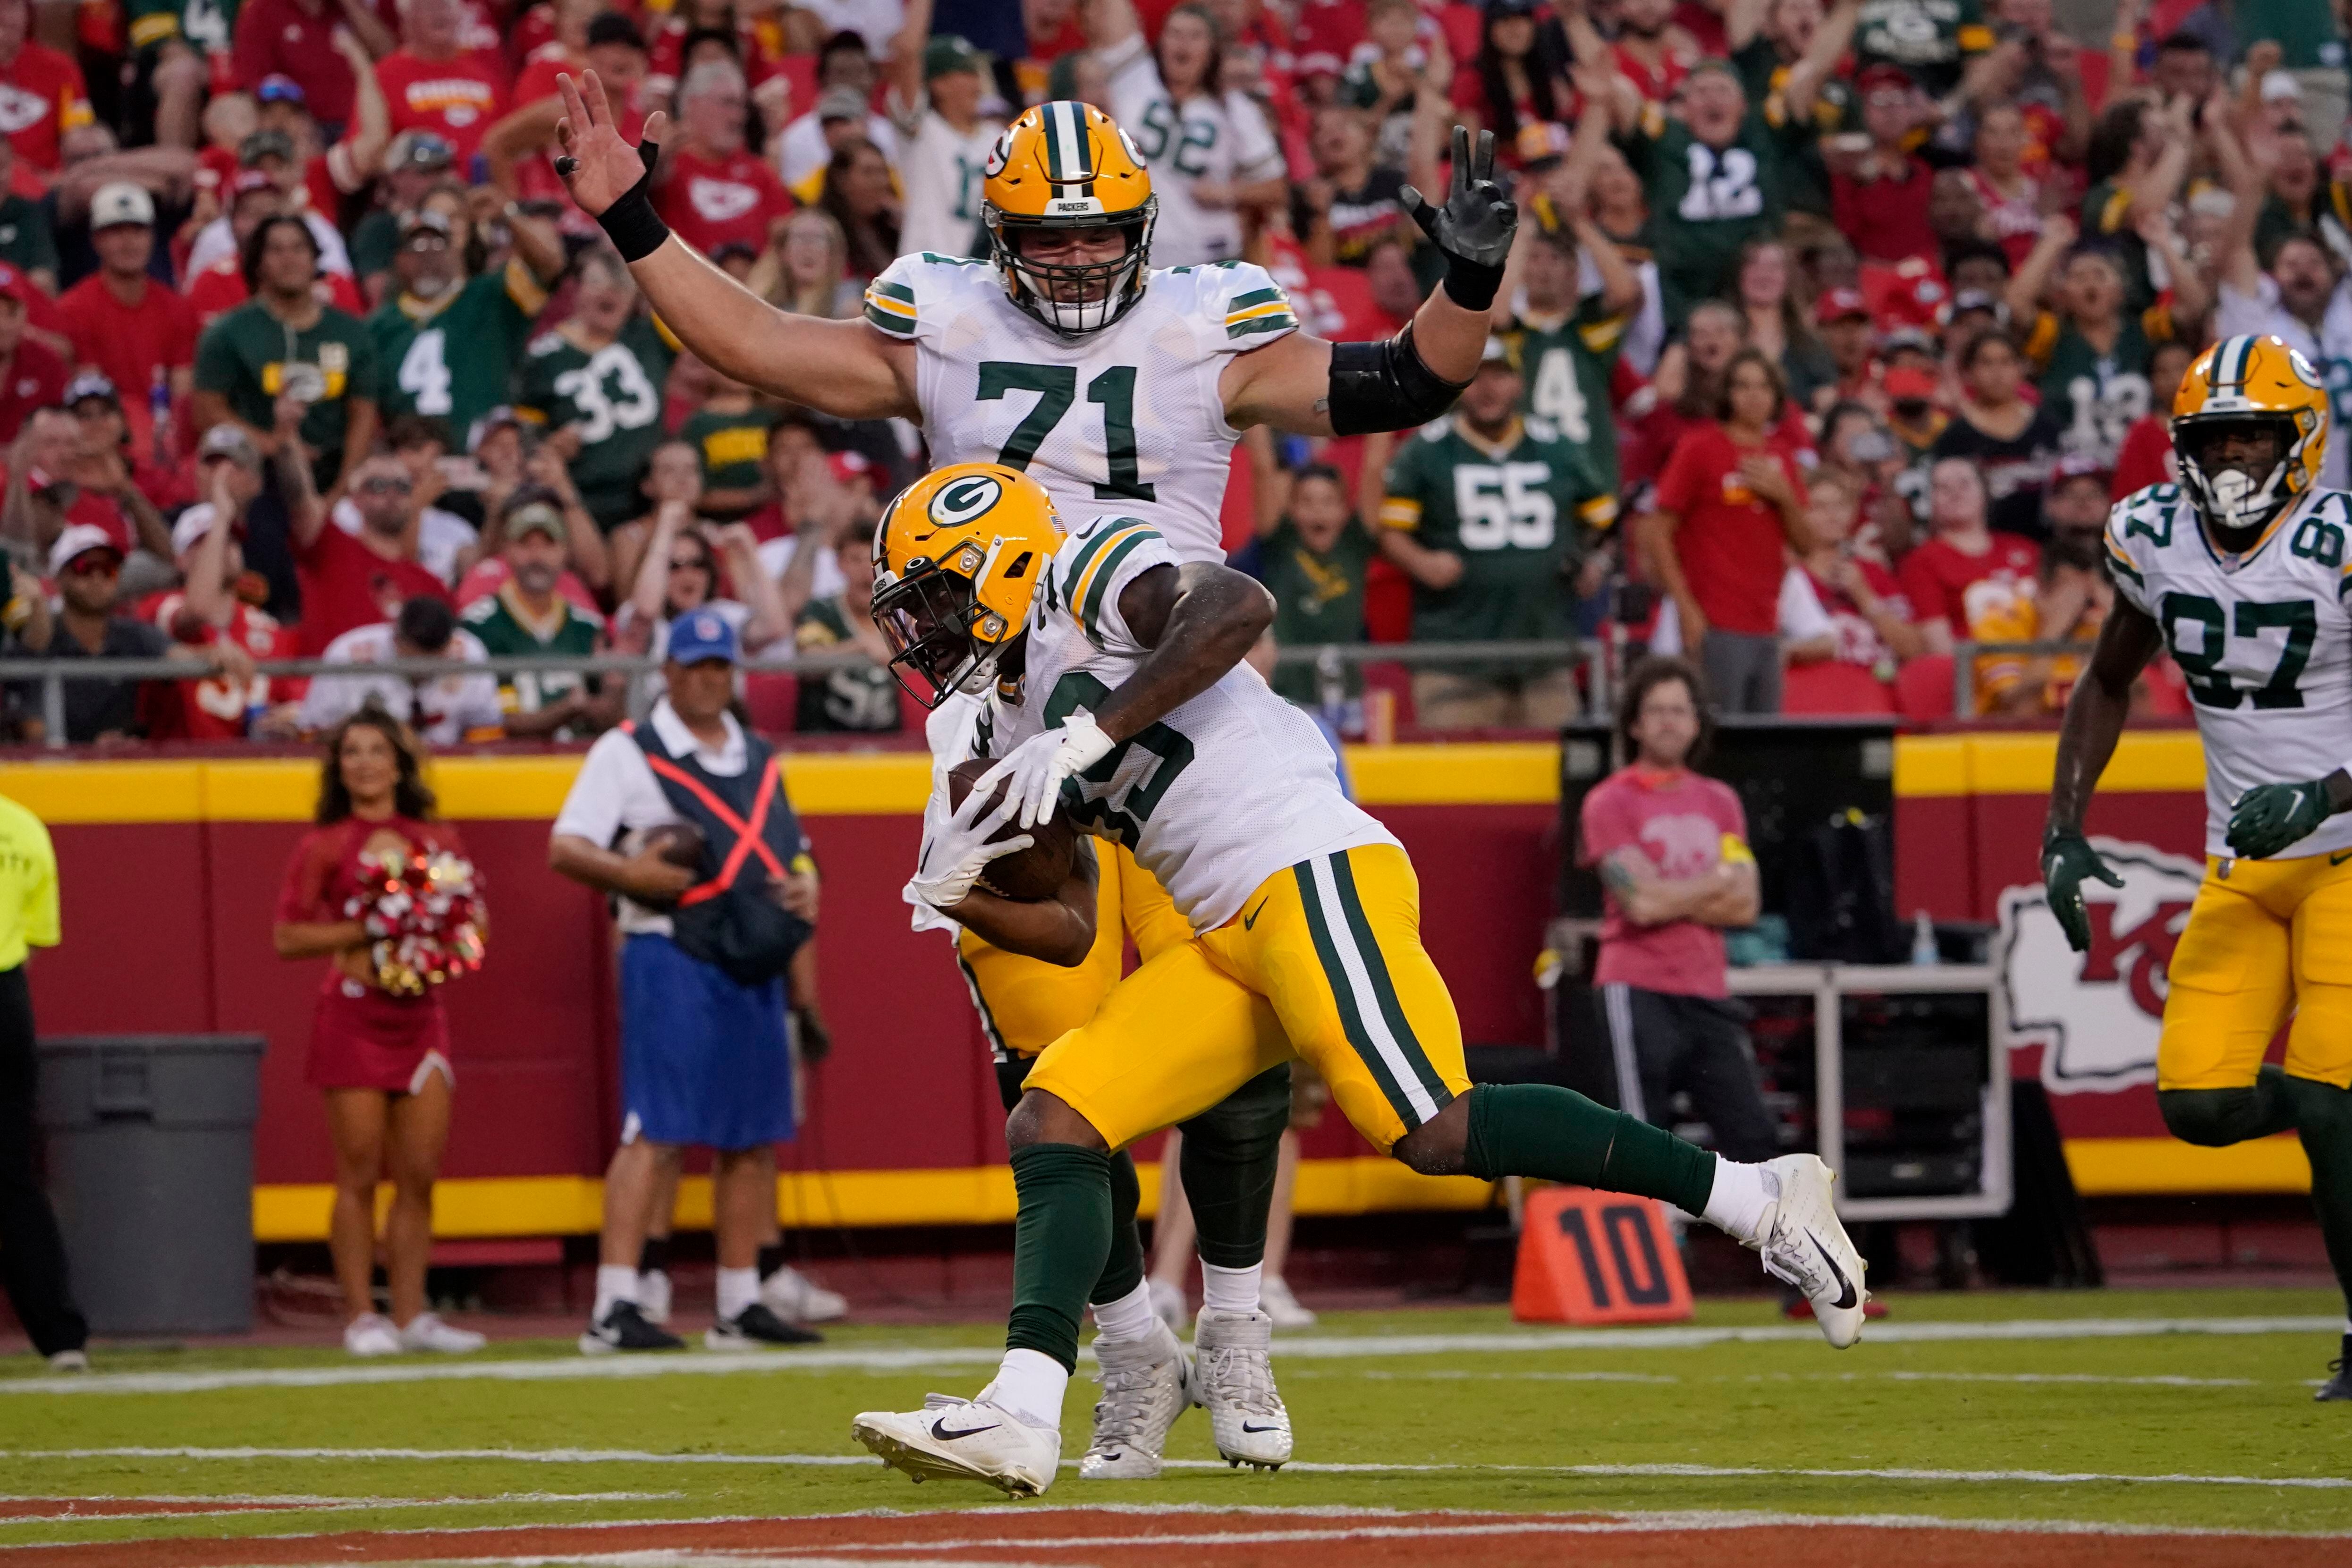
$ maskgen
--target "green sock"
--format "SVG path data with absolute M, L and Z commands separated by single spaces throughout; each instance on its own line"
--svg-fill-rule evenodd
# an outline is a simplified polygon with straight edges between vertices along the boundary
M 1712 1189 L 1717 1156 L 1630 1115 L 1608 1109 L 1570 1089 L 1544 1084 L 1478 1085 L 1471 1089 L 1465 1169 L 1485 1181 L 1513 1173 L 1661 1199 L 1694 1215 L 1703 1214 Z
M 1013 1306 L 1007 1327 L 1006 1349 L 1029 1349 L 1052 1357 L 1067 1369 L 1075 1369 L 1080 1320 L 1091 1289 L 1103 1273 L 1112 1241 L 1111 1160 L 1107 1153 L 1069 1144 L 1044 1143 L 1013 1151 L 1010 1159 L 1018 1198 Z
M 1286 1062 L 1250 1080 L 1223 1102 L 1181 1125 L 1181 1172 L 1185 1194 L 1194 1215 L 1199 1256 L 1206 1265 L 1242 1269 L 1262 1263 L 1281 1139 L 1290 1116 L 1290 1068 Z
M 2296 1127 L 2312 1168 L 2312 1199 L 2318 1215 L 2327 1254 L 2347 1300 L 2347 1312 L 2352 1312 L 2352 1092 L 2321 1081 L 2281 1076 L 2294 1109 Z
M 1136 1219 L 1140 1197 L 1139 1179 L 1133 1159 L 1125 1150 L 1110 1156 L 1111 1243 L 1108 1259 L 1088 1300 L 1095 1303 L 1117 1301 L 1135 1290 L 1144 1278 L 1145 1257 Z

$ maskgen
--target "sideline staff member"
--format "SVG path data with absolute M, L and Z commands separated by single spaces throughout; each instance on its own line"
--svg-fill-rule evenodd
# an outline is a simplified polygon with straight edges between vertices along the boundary
M 34 1156 L 34 1113 L 37 1069 L 34 1019 L 26 968 L 29 946 L 53 947 L 60 941 L 58 877 L 53 846 L 42 822 L 22 805 L 0 796 L 0 1280 L 37 1350 L 58 1371 L 86 1371 L 87 1324 L 68 1294 L 64 1249 L 56 1219 L 39 1182 Z
M 807 1342 L 822 1336 L 782 1321 L 761 1298 L 758 1253 L 775 1236 L 775 1144 L 795 1135 L 783 976 L 816 919 L 817 879 L 771 746 L 745 731 L 730 710 L 740 647 L 733 625 L 706 605 L 671 621 L 664 670 L 667 690 L 645 722 L 609 731 L 593 744 L 553 826 L 549 859 L 555 871 L 620 899 L 624 1127 L 607 1174 L 595 1303 L 583 1353 L 677 1349 L 683 1342 L 646 1318 L 639 1294 L 639 1262 L 658 1194 L 672 1190 L 684 1145 L 713 1148 L 718 1323 L 705 1337 L 713 1351 Z M 701 835 L 698 869 L 673 865 L 656 842 L 625 855 L 614 847 L 625 835 L 681 823 Z

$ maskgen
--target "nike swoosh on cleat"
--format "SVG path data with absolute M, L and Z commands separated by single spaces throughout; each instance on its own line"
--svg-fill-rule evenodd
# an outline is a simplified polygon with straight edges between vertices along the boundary
M 953 1430 L 948 1428 L 943 1415 L 933 1423 L 929 1434 L 938 1440 L 950 1441 L 997 1429 L 1001 1424 L 992 1424 L 981 1427 Z
M 1279 1431 L 1279 1426 L 1254 1426 L 1244 1422 L 1241 1430 L 1245 1434 L 1254 1435 Z
M 2331 868 L 2339 866 L 2348 859 L 2352 859 L 2352 849 L 2341 852 L 2334 853 L 2329 856 L 2328 862 Z
M 1255 921 L 1263 911 L 1269 900 L 1262 900 L 1257 909 L 1249 912 L 1244 917 L 1244 931 L 1253 930 Z
M 1806 1234 L 1822 1256 L 1822 1260 L 1841 1288 L 1841 1297 L 1832 1305 L 1839 1310 L 1850 1310 L 1857 1304 L 1857 1294 L 1853 1286 L 1838 1266 L 1830 1250 L 1821 1243 L 1817 1236 L 1808 1230 Z

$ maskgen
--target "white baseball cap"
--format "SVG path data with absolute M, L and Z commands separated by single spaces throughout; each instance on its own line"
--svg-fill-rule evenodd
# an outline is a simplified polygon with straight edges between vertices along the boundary
M 117 181 L 100 186 L 91 198 L 89 227 L 93 233 L 113 226 L 131 225 L 152 227 L 156 220 L 153 201 L 147 190 L 134 183 Z
M 175 521 L 172 528 L 171 542 L 175 557 L 186 554 L 208 535 L 214 525 L 216 510 L 211 502 L 198 502 L 185 509 Z M 242 536 L 244 530 L 241 521 L 233 524 L 233 533 Z
M 80 556 L 97 549 L 105 549 L 120 559 L 123 552 L 115 537 L 106 529 L 92 524 L 84 523 L 67 526 L 53 543 L 49 557 L 49 572 L 52 577 L 61 575 L 68 565 Z

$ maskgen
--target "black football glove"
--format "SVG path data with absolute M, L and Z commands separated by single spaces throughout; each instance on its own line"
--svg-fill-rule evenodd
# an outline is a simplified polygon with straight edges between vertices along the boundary
M 1493 179 L 1494 139 L 1492 132 L 1480 132 L 1474 157 L 1466 128 L 1454 128 L 1451 184 L 1443 206 L 1433 206 L 1412 185 L 1403 186 L 1400 198 L 1405 209 L 1446 258 L 1445 291 L 1458 305 L 1476 312 L 1491 309 L 1513 243 L 1518 207 Z
M 2081 889 L 2085 879 L 2095 879 L 2118 889 L 2125 882 L 2105 865 L 2081 833 L 2065 829 L 2045 835 L 2041 865 L 2048 904 L 2074 952 L 2086 952 L 2090 944 L 2089 924 Z
M 2247 790 L 2237 800 L 2224 837 L 2236 856 L 2257 860 L 2279 853 L 2315 830 L 2333 812 L 2326 780 L 2290 784 L 2264 784 Z

